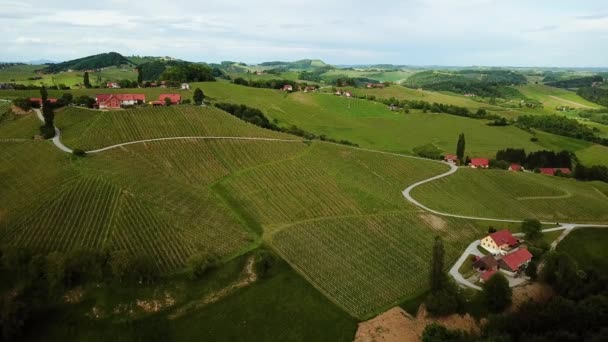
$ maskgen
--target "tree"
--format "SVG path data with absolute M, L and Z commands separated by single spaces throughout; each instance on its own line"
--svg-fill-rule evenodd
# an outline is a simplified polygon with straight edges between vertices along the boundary
M 443 272 L 444 264 L 444 258 L 445 252 L 443 244 L 441 237 L 437 236 L 435 239 L 432 254 L 431 265 L 430 280 L 431 292 L 435 293 L 439 291 L 443 288 L 445 277 L 444 270 Z
M 83 79 L 83 83 L 86 88 L 90 88 L 91 86 L 90 80 L 89 78 L 89 74 L 88 72 L 84 72 Z
M 457 144 L 457 148 L 456 152 L 457 156 L 461 163 L 464 161 L 465 149 L 465 138 L 464 133 L 461 133 L 459 136 Z
M 110 253 L 110 258 L 109 262 L 112 273 L 113 276 L 121 282 L 125 277 L 129 271 L 132 265 L 132 259 L 131 255 L 128 251 L 124 250 L 118 250 Z
M 199 279 L 210 269 L 217 265 L 217 260 L 214 256 L 209 253 L 200 252 L 191 256 L 188 260 L 188 273 L 192 279 Z
M 172 102 L 170 98 L 168 97 L 167 96 L 164 100 L 166 106 L 171 106 Z
M 462 340 L 463 334 L 459 331 L 451 331 L 443 326 L 436 323 L 433 323 L 426 326 L 423 332 L 422 337 L 422 342 L 439 342 L 454 341 L 458 341 Z
M 141 85 L 143 82 L 143 75 L 142 68 L 140 67 L 137 68 L 138 75 L 137 79 L 137 83 Z
M 535 219 L 525 219 L 522 223 L 522 232 L 524 232 L 527 240 L 535 240 L 541 237 L 542 237 L 542 231 L 541 233 L 542 226 L 539 220 Z
M 44 119 L 45 125 L 45 126 L 50 128 L 54 127 L 54 112 L 52 104 L 48 101 L 43 102 L 42 114 Z
M 201 105 L 203 102 L 205 97 L 203 92 L 200 88 L 196 88 L 194 92 L 193 99 L 194 103 L 197 105 Z
M 46 260 L 46 276 L 48 283 L 50 291 L 59 290 L 64 286 L 65 275 L 66 257 L 62 253 L 55 251 L 47 255 Z
M 40 88 L 40 93 L 43 104 L 45 104 L 48 98 L 48 92 L 46 88 L 47 87 L 42 86 L 41 90 Z
M 512 290 L 509 286 L 508 280 L 499 272 L 495 273 L 488 281 L 483 284 L 481 295 L 483 301 L 489 310 L 495 312 L 502 311 L 512 303 Z

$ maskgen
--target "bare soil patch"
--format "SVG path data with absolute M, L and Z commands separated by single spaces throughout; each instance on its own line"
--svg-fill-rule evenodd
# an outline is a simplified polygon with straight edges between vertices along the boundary
M 15 114 L 21 115 L 25 115 L 31 112 L 29 111 L 25 111 L 22 109 L 14 105 L 11 106 L 11 111 Z
M 442 218 L 433 214 L 423 213 L 424 214 L 419 214 L 419 217 L 427 224 L 432 228 L 435 230 L 440 231 L 445 231 L 445 230 L 447 226 L 447 222 Z
M 452 315 L 442 318 L 433 318 L 429 317 L 424 306 L 421 306 L 416 317 L 414 317 L 399 307 L 395 307 L 367 321 L 359 323 L 355 338 L 355 342 L 389 342 L 420 341 L 423 330 L 429 324 L 434 322 L 442 325 L 451 330 L 462 330 L 473 333 L 479 333 L 479 326 L 473 317 L 469 315 Z
M 531 300 L 536 302 L 543 303 L 548 302 L 555 294 L 551 287 L 545 284 L 535 282 L 530 284 L 523 286 L 513 288 L 513 294 L 512 298 L 513 302 L 509 310 L 510 311 L 516 310 L 524 303 Z

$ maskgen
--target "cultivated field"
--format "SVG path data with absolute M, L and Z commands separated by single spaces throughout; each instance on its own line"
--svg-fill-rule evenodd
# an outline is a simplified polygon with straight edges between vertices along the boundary
M 83 83 L 83 71 L 64 72 L 53 74 L 36 74 L 36 70 L 43 69 L 47 65 L 18 65 L 6 68 L 0 70 L 0 83 L 14 83 L 28 85 L 43 85 L 47 86 L 64 85 L 70 87 Z M 105 84 L 106 81 L 116 81 L 126 79 L 133 80 L 137 80 L 137 73 L 131 69 L 122 69 L 115 67 L 108 67 L 101 71 L 89 73 L 90 81 L 92 85 Z M 28 79 L 39 77 L 42 79 Z M 98 76 L 102 80 L 98 83 Z
M 62 131 L 62 141 L 69 147 L 91 150 L 125 142 L 156 138 L 176 137 L 217 136 L 248 137 L 246 136 L 291 139 L 297 139 L 292 136 L 259 128 L 236 118 L 220 110 L 210 107 L 180 106 L 174 107 L 150 107 L 142 109 L 124 110 L 103 112 L 73 107 L 65 108 L 56 114 L 56 124 Z
M 452 175 L 424 185 L 412 190 L 412 196 L 425 205 L 433 209 L 454 214 L 497 218 L 516 219 L 532 217 L 551 222 L 575 222 L 580 223 L 589 222 L 608 223 L 608 184 L 600 182 L 578 182 L 574 180 L 537 174 L 496 170 L 479 170 L 464 168 Z
M 526 85 L 514 87 L 518 90 L 525 96 L 538 101 L 542 103 L 547 111 L 554 112 L 557 107 L 568 107 L 580 109 L 595 109 L 602 108 L 602 106 L 586 100 L 575 93 L 575 92 L 563 89 L 537 84 L 530 84 Z

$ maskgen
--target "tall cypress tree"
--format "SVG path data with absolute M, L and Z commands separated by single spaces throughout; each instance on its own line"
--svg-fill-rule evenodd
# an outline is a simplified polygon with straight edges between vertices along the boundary
M 465 152 L 465 138 L 464 133 L 461 133 L 459 136 L 457 144 L 457 148 L 456 152 L 457 156 L 461 163 L 462 163 L 464 158 Z
M 40 93 L 43 105 L 44 104 L 45 104 L 48 98 L 48 92 L 45 86 L 42 86 L 41 90 L 40 88 Z
M 140 83 L 140 86 L 143 82 L 143 73 L 141 67 L 139 67 L 137 68 L 138 74 L 138 76 L 137 81 L 139 85 Z
M 204 95 L 203 91 L 199 88 L 196 88 L 194 92 L 193 98 L 194 102 L 196 105 L 200 105 L 202 104 L 204 99 Z
M 445 277 L 443 269 L 444 267 L 444 258 L 445 252 L 443 244 L 441 237 L 437 236 L 435 238 L 432 255 L 431 264 L 430 280 L 431 290 L 434 294 L 443 288 Z
M 88 72 L 84 72 L 83 79 L 83 83 L 86 88 L 90 88 L 91 86 L 89 78 L 89 74 Z

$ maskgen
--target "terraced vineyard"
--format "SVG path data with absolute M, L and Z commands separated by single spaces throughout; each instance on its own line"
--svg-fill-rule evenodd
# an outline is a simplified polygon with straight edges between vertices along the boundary
M 574 180 L 537 174 L 490 170 L 461 169 L 455 174 L 413 189 L 411 195 L 429 208 L 449 213 L 474 216 L 514 219 L 528 217 L 535 217 L 541 220 L 556 222 L 565 221 L 582 223 L 587 222 L 608 223 L 608 184 L 600 182 L 578 182 Z
M 9 102 L 0 102 L 0 140 L 15 139 L 32 139 L 33 136 L 39 133 L 40 122 L 34 113 L 26 114 L 15 114 L 10 110 L 11 106 Z
M 277 251 L 322 292 L 352 315 L 359 318 L 366 318 L 426 289 L 428 280 L 428 263 L 431 257 L 432 244 L 434 236 L 441 235 L 446 243 L 446 260 L 452 261 L 461 253 L 468 240 L 475 239 L 476 228 L 464 220 L 445 219 L 413 210 L 392 214 L 333 218 L 299 223 L 284 229 L 274 235 L 271 242 Z
M 57 113 L 56 124 L 63 132 L 62 140 L 68 147 L 92 150 L 112 145 L 131 141 L 156 138 L 198 136 L 250 136 L 274 138 L 295 139 L 294 137 L 280 133 L 262 129 L 233 117 L 226 113 L 212 107 L 175 106 L 171 107 L 153 107 L 141 109 L 103 112 L 71 107 L 65 109 Z

